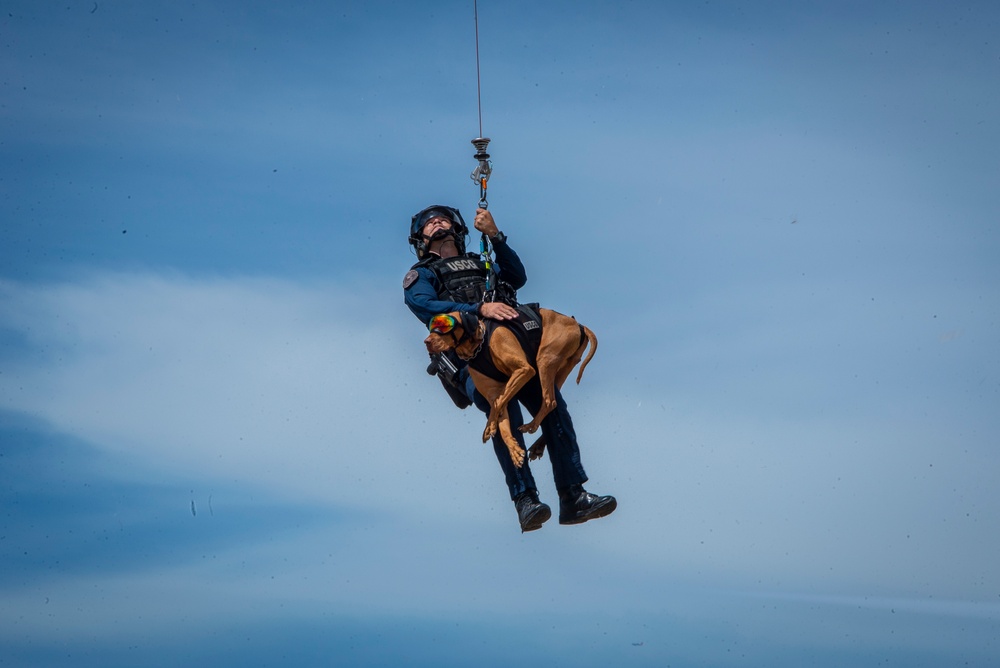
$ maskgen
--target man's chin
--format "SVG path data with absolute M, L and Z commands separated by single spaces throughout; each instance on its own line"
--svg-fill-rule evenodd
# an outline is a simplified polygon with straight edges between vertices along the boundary
M 425 237 L 428 244 L 433 242 L 443 240 L 454 235 L 451 231 L 442 229 L 435 232 L 429 237 Z

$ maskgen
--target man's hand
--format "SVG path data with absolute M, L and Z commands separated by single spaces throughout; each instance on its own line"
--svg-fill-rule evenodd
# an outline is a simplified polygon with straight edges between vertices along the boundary
M 490 318 L 498 320 L 512 320 L 517 318 L 519 313 L 516 309 L 502 302 L 485 302 L 480 305 L 479 310 L 482 317 Z
M 474 227 L 479 231 L 491 238 L 496 235 L 499 231 L 490 212 L 481 208 L 477 210 L 474 222 Z

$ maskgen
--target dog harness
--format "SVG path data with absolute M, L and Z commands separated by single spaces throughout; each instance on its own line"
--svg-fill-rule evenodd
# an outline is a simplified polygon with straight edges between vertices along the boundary
M 519 314 L 518 320 L 500 321 L 489 319 L 485 320 L 485 331 L 483 343 L 477 354 L 468 360 L 469 367 L 492 379 L 503 382 L 508 380 L 509 376 L 498 369 L 488 351 L 490 338 L 495 330 L 499 327 L 504 327 L 508 329 L 515 335 L 524 351 L 531 366 L 535 367 L 542 334 L 542 321 L 537 311 L 538 303 L 517 306 Z

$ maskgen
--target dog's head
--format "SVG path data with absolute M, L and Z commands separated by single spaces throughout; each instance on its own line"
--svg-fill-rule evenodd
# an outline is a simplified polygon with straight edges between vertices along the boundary
M 456 350 L 461 357 L 464 348 L 475 349 L 481 337 L 479 330 L 480 323 L 478 317 L 471 313 L 459 312 L 435 315 L 429 322 L 430 334 L 423 340 L 429 353 L 439 353 L 449 350 Z

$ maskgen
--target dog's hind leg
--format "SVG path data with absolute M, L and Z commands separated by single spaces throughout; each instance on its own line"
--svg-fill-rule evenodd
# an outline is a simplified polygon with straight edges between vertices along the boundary
M 541 405 L 530 423 L 520 427 L 521 432 L 534 433 L 544 419 L 556 406 L 554 387 L 555 375 L 561 360 L 558 355 L 544 354 L 540 350 L 537 358 L 538 376 L 541 392 Z
M 530 447 L 528 450 L 529 460 L 534 460 L 539 459 L 543 456 L 547 441 L 543 433 Z
M 534 433 L 548 414 L 556 408 L 555 389 L 560 388 L 571 370 L 580 360 L 586 341 L 581 342 L 579 328 L 574 320 L 560 314 L 553 314 L 545 326 L 536 359 L 542 402 L 531 423 L 521 428 L 523 432 Z

